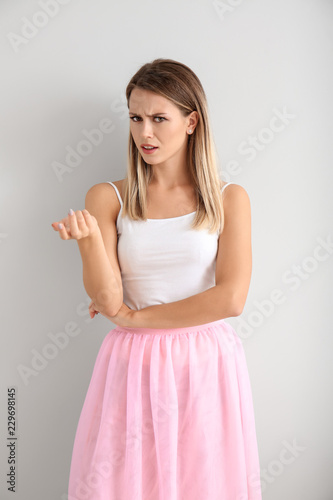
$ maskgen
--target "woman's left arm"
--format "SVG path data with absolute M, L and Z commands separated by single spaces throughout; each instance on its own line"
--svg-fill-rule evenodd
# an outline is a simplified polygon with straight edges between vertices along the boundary
M 215 279 L 216 285 L 203 292 L 178 301 L 164 304 L 149 306 L 140 310 L 131 310 L 124 304 L 115 316 L 108 318 L 113 322 L 122 326 L 150 328 L 177 328 L 195 326 L 242 314 L 244 308 L 250 284 L 252 268 L 251 221 L 251 210 L 249 197 L 246 191 L 241 185 L 232 184 L 224 191 L 224 215 L 225 219 L 224 228 L 219 238 L 216 264 Z

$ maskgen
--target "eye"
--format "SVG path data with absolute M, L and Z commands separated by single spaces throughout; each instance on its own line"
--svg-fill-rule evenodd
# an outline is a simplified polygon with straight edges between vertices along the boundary
M 130 117 L 131 120 L 136 123 L 137 122 L 141 120 L 141 118 L 137 116 L 134 116 Z M 153 117 L 158 119 L 161 120 L 165 120 L 165 118 L 163 117 L 155 116 L 157 117 Z M 137 118 L 140 120 L 135 120 L 135 118 Z M 159 123 L 161 123 L 161 121 L 156 122 Z

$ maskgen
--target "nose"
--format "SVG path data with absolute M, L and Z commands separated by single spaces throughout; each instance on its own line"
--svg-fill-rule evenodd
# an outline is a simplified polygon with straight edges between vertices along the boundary
M 149 119 L 144 119 L 142 122 L 142 127 L 141 131 L 143 138 L 152 137 L 153 137 L 153 126 Z

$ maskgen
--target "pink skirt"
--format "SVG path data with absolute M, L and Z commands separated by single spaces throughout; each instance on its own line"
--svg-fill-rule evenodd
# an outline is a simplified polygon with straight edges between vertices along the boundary
M 116 327 L 107 334 L 100 347 L 76 431 L 69 479 L 68 500 L 261 500 L 260 470 L 251 387 L 243 345 L 235 331 L 224 319 L 192 327 L 161 329 Z

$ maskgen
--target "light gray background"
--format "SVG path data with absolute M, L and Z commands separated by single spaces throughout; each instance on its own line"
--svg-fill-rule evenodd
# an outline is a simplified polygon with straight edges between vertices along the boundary
M 222 176 L 247 188 L 251 200 L 253 227 L 253 273 L 247 304 L 240 318 L 228 319 L 243 339 L 253 392 L 264 500 L 331 500 L 333 496 L 332 467 L 332 275 L 333 249 L 316 248 L 333 236 L 332 225 L 332 25 L 333 3 L 328 0 L 228 0 L 219 2 L 192 0 L 109 2 L 105 0 L 63 0 L 56 14 L 41 16 L 43 2 L 2 0 L 0 9 L 1 39 L 1 208 L 0 233 L 1 281 L 1 499 L 65 500 L 75 431 L 99 347 L 114 324 L 100 316 L 91 321 L 87 309 L 90 301 L 83 287 L 81 258 L 75 241 L 64 242 L 50 225 L 66 215 L 69 208 L 83 209 L 86 191 L 96 183 L 121 179 L 125 176 L 128 130 L 127 108 L 124 100 L 126 83 L 141 65 L 158 57 L 174 58 L 190 66 L 197 74 L 206 90 Z M 18 392 L 17 494 L 6 492 L 7 454 L 6 388 L 15 385 Z M 70 171 L 57 178 L 53 167 L 56 161 L 64 165 L 68 147 L 75 149 L 85 137 L 83 130 L 92 130 L 106 117 L 115 127 Z M 32 369 L 33 352 L 42 353 L 52 341 L 50 335 L 65 331 L 68 322 L 74 322 L 79 330 L 77 336 L 67 336 L 68 344 L 25 382 L 19 372 L 20 364 Z M 293 116 L 278 122 L 280 132 L 267 130 L 277 111 Z M 252 136 L 258 138 L 259 149 L 252 156 L 243 149 Z M 27 33 L 27 21 L 45 25 Z M 16 38 L 25 34 L 25 43 Z M 13 37 L 19 41 L 15 51 Z

